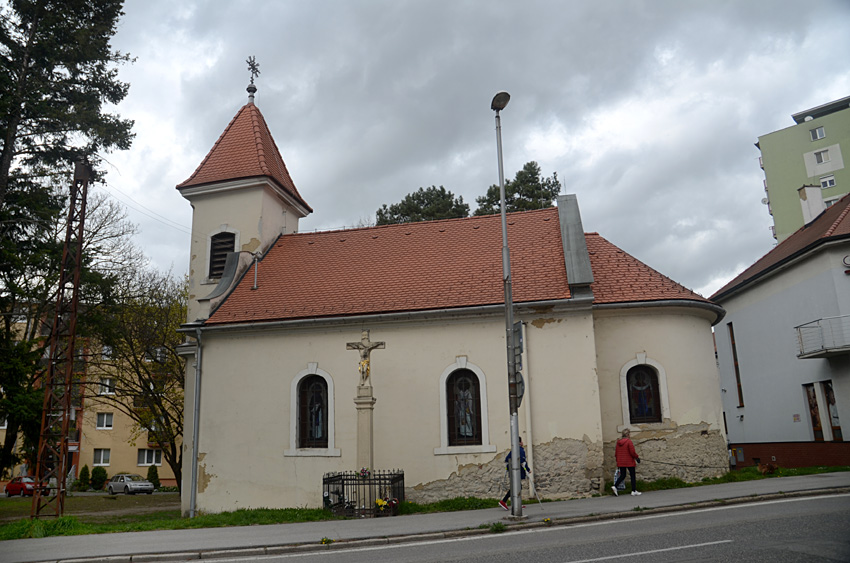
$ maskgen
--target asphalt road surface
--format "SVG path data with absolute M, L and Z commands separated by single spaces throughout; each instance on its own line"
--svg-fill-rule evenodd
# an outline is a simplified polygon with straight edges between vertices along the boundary
M 640 561 L 644 563 L 683 562 L 754 562 L 777 563 L 789 562 L 850 561 L 850 493 L 832 496 L 788 499 L 631 518 L 622 520 L 587 523 L 565 527 L 540 528 L 516 532 L 405 544 L 326 551 L 310 554 L 217 559 L 217 563 L 254 561 L 277 562 L 379 563 L 383 562 L 436 563 L 462 562 L 467 563 L 572 563 Z

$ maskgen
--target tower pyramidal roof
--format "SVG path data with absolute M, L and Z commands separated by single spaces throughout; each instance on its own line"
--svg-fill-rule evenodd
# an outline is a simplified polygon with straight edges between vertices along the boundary
M 267 177 L 312 213 L 312 208 L 303 200 L 294 184 L 261 112 L 253 102 L 249 102 L 239 110 L 206 156 L 191 176 L 183 182 L 177 185 L 178 189 L 224 182 L 255 177 Z

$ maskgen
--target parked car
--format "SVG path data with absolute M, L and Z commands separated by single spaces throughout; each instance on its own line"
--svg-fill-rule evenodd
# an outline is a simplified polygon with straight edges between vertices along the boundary
M 148 494 L 152 494 L 154 490 L 154 485 L 138 474 L 117 474 L 112 477 L 107 484 L 107 490 L 109 494 L 115 494 L 121 492 L 128 494 L 144 493 Z
M 36 487 L 36 482 L 34 477 L 30 476 L 20 476 L 14 478 L 5 485 L 5 493 L 7 497 L 19 495 L 20 496 L 32 496 Z M 42 491 L 41 495 L 47 495 L 51 492 L 49 488 L 45 487 Z

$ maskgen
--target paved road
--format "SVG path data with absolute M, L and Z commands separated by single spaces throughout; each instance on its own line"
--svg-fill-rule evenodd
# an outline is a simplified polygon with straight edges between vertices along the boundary
M 834 495 L 788 498 L 719 506 L 560 526 L 530 528 L 498 534 L 490 534 L 408 543 L 309 553 L 294 553 L 266 556 L 236 556 L 226 559 L 227 563 L 249 563 L 261 560 L 265 563 L 435 563 L 584 563 L 606 561 L 616 563 L 621 561 L 655 563 L 688 561 L 692 563 L 726 561 L 777 563 L 825 561 L 850 561 L 850 493 Z
M 485 533 L 480 527 L 499 522 L 518 527 L 545 526 L 543 519 L 550 518 L 555 525 L 590 520 L 631 517 L 653 511 L 675 510 L 734 500 L 772 499 L 800 495 L 850 493 L 850 472 L 788 477 L 646 493 L 641 496 L 603 497 L 529 505 L 524 512 L 526 517 L 521 523 L 505 520 L 508 513 L 499 508 L 471 511 L 406 516 L 402 517 L 243 527 L 111 534 L 94 536 L 57 537 L 0 542 L 0 563 L 13 563 L 79 560 L 104 561 L 108 556 L 110 563 L 152 561 L 179 561 L 220 556 L 233 550 L 238 553 L 281 553 L 293 550 L 329 549 L 318 543 L 324 537 L 335 539 L 330 549 L 424 539 Z M 147 559 L 145 554 L 156 555 Z

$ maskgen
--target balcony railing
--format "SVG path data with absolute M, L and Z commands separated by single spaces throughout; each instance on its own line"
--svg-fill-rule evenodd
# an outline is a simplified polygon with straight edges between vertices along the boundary
M 796 327 L 799 347 L 798 358 L 823 358 L 846 354 L 850 354 L 850 315 L 822 318 Z

